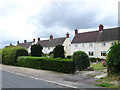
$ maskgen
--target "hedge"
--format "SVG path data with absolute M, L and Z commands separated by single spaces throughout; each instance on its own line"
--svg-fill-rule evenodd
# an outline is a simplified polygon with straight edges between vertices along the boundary
M 55 58 L 41 57 L 37 57 L 25 56 L 27 57 L 23 56 L 25 57 L 18 57 L 17 62 L 18 66 L 27 67 L 36 69 L 49 70 L 58 72 L 67 73 L 74 73 L 75 71 L 75 67 L 73 61 L 70 59 L 65 59 Z
M 17 46 L 12 46 L 14 47 L 7 47 L 3 49 L 2 50 L 2 64 L 13 65 L 15 65 L 17 61 L 17 58 L 20 56 L 27 56 L 28 54 L 27 50 L 25 48 Z

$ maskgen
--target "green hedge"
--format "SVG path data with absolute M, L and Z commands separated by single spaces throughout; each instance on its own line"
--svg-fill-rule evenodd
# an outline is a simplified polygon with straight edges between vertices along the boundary
M 27 67 L 32 68 L 45 70 L 49 70 L 58 72 L 67 73 L 74 73 L 75 71 L 75 69 L 73 61 L 70 59 L 65 59 L 55 58 L 41 57 L 34 57 L 28 56 L 26 57 L 18 57 L 17 62 L 18 66 Z
M 27 56 L 28 54 L 27 50 L 25 48 L 16 46 L 17 47 L 13 46 L 15 47 L 7 47 L 3 49 L 2 50 L 2 64 L 13 65 L 15 65 L 17 61 L 17 58 L 20 56 Z

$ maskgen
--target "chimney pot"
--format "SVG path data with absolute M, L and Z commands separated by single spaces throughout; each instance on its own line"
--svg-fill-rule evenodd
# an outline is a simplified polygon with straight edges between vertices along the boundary
M 40 40 L 40 38 L 38 38 L 38 43 Z
M 53 35 L 51 33 L 50 38 L 51 41 L 53 39 Z
M 99 26 L 99 31 L 102 31 L 104 27 L 101 23 Z
M 35 42 L 35 39 L 33 39 L 33 42 Z
M 69 38 L 69 33 L 67 31 L 66 38 Z
M 75 31 L 75 35 L 78 34 L 78 30 L 76 28 Z
M 27 43 L 27 40 L 24 40 L 24 43 Z
M 17 41 L 17 45 L 19 45 L 19 41 Z

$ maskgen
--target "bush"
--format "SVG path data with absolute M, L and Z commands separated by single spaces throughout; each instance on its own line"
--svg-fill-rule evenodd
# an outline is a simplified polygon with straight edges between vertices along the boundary
M 65 54 L 64 47 L 65 46 L 59 45 L 58 45 L 54 48 L 53 53 L 53 57 L 56 58 L 60 57 L 61 58 L 65 58 L 64 52 Z
M 71 59 L 71 56 L 70 56 L 65 57 Z
M 87 69 L 88 66 L 90 66 L 89 58 L 87 54 L 85 52 L 81 51 L 78 51 L 73 53 L 73 57 L 72 58 L 76 66 L 76 69 L 80 71 L 80 70 Z
M 111 48 L 110 46 L 110 50 L 107 56 L 107 63 L 108 75 L 116 74 L 120 74 L 120 42 L 116 42 Z
M 27 56 L 28 54 L 27 50 L 25 48 L 21 47 L 17 47 L 19 46 L 15 47 L 7 47 L 2 50 L 2 63 L 5 64 L 11 65 L 15 65 L 17 61 L 17 58 L 20 56 Z
M 97 60 L 97 58 L 90 57 L 90 59 L 89 57 L 90 62 L 96 62 Z
M 31 46 L 31 56 L 41 57 L 43 53 L 42 52 L 43 47 L 39 44 L 35 44 Z
M 41 57 L 32 57 L 29 56 L 25 57 L 19 57 L 18 60 L 18 64 L 19 66 L 32 68 L 45 70 L 49 70 L 58 72 L 67 73 L 74 73 L 75 70 L 73 62 L 71 59 L 67 59 L 55 58 Z

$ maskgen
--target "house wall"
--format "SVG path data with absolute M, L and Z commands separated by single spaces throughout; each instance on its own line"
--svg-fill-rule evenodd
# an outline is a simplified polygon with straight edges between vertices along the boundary
M 42 52 L 46 54 L 48 54 L 52 51 L 53 51 L 55 47 L 43 47 L 43 48 Z
M 101 56 L 101 52 L 104 51 L 107 53 L 109 52 L 109 48 L 111 47 L 113 42 L 116 42 L 114 41 L 104 41 L 102 42 L 95 42 L 85 43 L 77 43 L 71 44 L 71 55 L 76 51 L 83 51 L 87 53 L 89 55 L 90 50 L 91 51 L 95 53 L 94 54 L 93 56 L 88 56 L 91 57 L 101 58 L 105 59 L 107 57 L 105 56 Z M 90 46 L 91 43 L 94 45 L 92 46 Z M 103 43 L 105 43 L 105 47 L 104 44 Z M 83 45 L 84 44 L 84 47 Z
M 92 43 L 75 43 L 70 46 L 72 46 L 72 50 L 71 54 L 72 54 L 76 51 L 83 51 L 88 54 L 90 53 L 88 52 L 94 52 L 94 55 L 89 57 L 95 57 L 96 55 L 95 51 L 96 53 L 96 43 L 94 42 L 90 42 Z M 92 44 L 92 46 L 89 45 Z
M 70 54 L 71 56 L 71 42 L 69 38 L 66 38 L 63 44 L 62 44 L 64 47 L 65 53 L 65 57 L 69 56 Z

